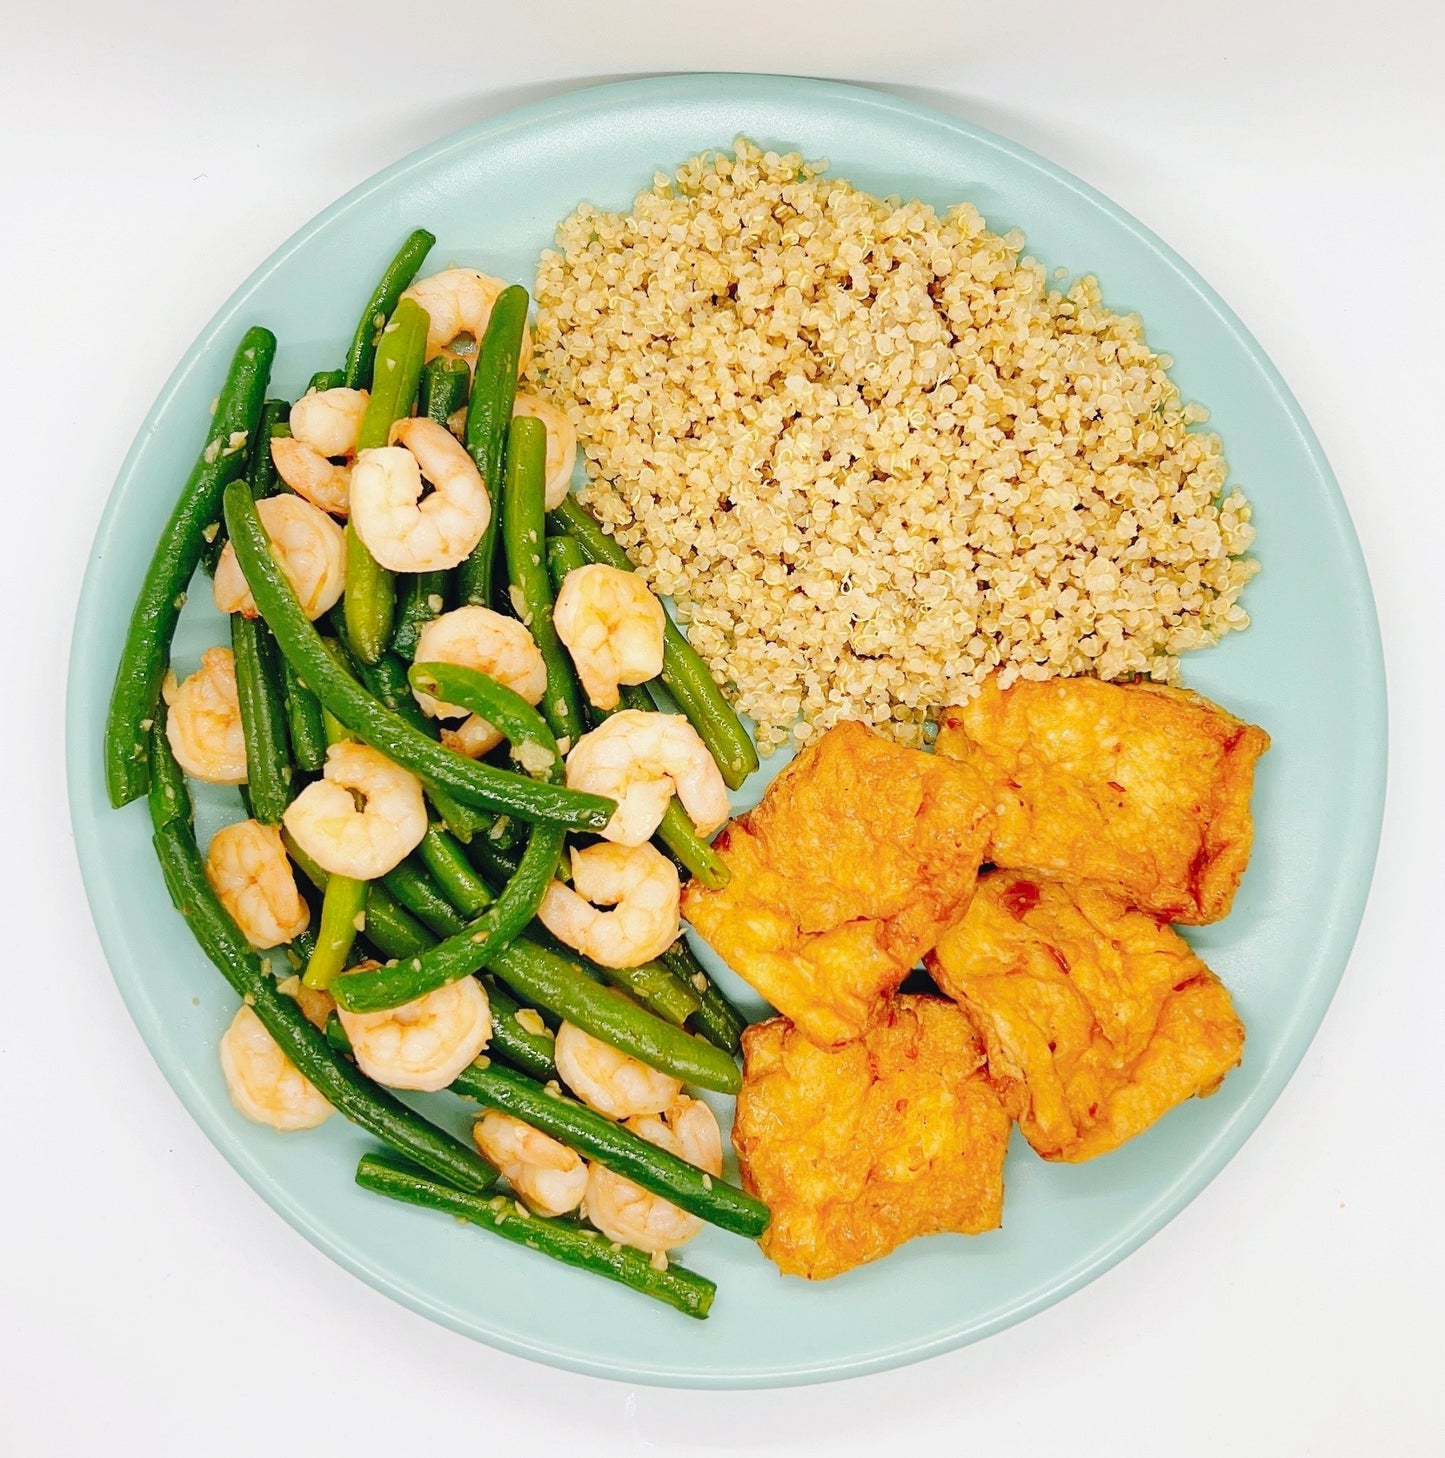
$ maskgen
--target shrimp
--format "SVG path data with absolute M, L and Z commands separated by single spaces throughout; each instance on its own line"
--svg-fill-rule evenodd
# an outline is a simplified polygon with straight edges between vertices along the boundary
M 554 936 L 604 967 L 633 968 L 651 960 L 672 945 L 679 933 L 680 882 L 676 865 L 650 844 L 628 846 L 604 842 L 571 853 L 573 887 L 555 879 L 548 885 L 536 915 Z
M 360 427 L 369 401 L 368 391 L 339 387 L 326 391 L 309 391 L 292 406 L 289 419 L 291 436 L 273 437 L 270 443 L 271 457 L 282 480 L 294 491 L 324 511 L 339 516 L 347 515 L 351 470 L 350 458 L 355 454 Z M 338 465 L 332 458 L 348 458 Z
M 278 829 L 249 819 L 223 826 L 211 839 L 204 867 L 207 880 L 250 944 L 259 950 L 289 942 L 309 924 L 309 908 L 300 894 Z
M 343 531 L 326 513 L 300 496 L 284 493 L 264 498 L 256 503 L 257 512 L 274 552 L 307 617 L 313 621 L 330 610 L 340 598 L 345 584 L 345 541 Z M 249 619 L 258 616 L 255 602 L 239 566 L 233 543 L 227 543 L 217 564 L 213 582 L 214 605 L 223 613 L 240 612 Z
M 473 1139 L 482 1155 L 496 1166 L 518 1194 L 536 1214 L 554 1217 L 566 1214 L 580 1205 L 587 1188 L 587 1163 L 570 1148 L 511 1115 L 489 1109 L 473 1127 Z
M 478 351 L 497 298 L 506 286 L 505 282 L 471 268 L 454 267 L 416 281 L 403 293 L 402 298 L 410 298 L 427 311 L 429 321 L 426 355 L 428 361 L 442 353 L 461 359 L 474 370 Z M 525 371 L 532 357 L 530 329 L 523 327 L 518 371 Z
M 219 1058 L 232 1104 L 248 1119 L 283 1132 L 313 1128 L 327 1120 L 333 1108 L 316 1087 L 297 1070 L 250 1006 L 242 1004 L 219 1043 Z
M 393 571 L 418 572 L 448 569 L 461 563 L 479 542 L 491 518 L 491 498 L 470 455 L 445 426 L 424 417 L 410 417 L 393 425 L 390 446 L 363 451 L 353 467 L 350 488 L 350 510 L 353 528 L 379 564 Z M 433 489 L 424 495 L 427 482 Z
M 600 1164 L 589 1167 L 586 1196 L 586 1216 L 607 1238 L 652 1253 L 670 1250 L 688 1242 L 702 1230 L 703 1221 Z M 717 1177 L 722 1173 L 722 1150 L 720 1129 L 711 1108 L 700 1100 L 680 1095 L 662 1114 L 633 1117 L 625 1125 L 638 1136 Z
M 166 723 L 167 740 L 180 767 L 192 778 L 215 784 L 243 784 L 247 778 L 245 743 L 241 720 L 233 654 L 229 648 L 213 647 L 203 652 L 200 668 L 178 685 L 170 673 L 163 684 L 163 695 L 169 708 Z
M 663 1112 L 680 1095 L 681 1082 L 623 1053 L 564 1020 L 557 1031 L 553 1055 L 560 1078 L 575 1095 L 595 1111 L 615 1120 Z
M 545 479 L 544 499 L 546 511 L 555 510 L 568 495 L 577 457 L 577 441 L 575 429 L 565 413 L 554 403 L 520 391 L 514 398 L 513 417 L 526 416 L 542 420 L 546 430 Z
M 423 839 L 428 824 L 421 780 L 368 745 L 345 740 L 328 748 L 322 779 L 310 783 L 283 812 L 283 824 L 299 846 L 327 872 L 362 880 L 375 880 L 395 868 Z
M 674 794 L 680 799 L 700 835 L 707 836 L 727 820 L 730 810 L 726 785 L 710 752 L 687 720 L 681 716 L 637 710 L 621 710 L 581 737 L 566 758 L 566 785 L 617 800 L 618 807 L 600 835 L 622 845 L 641 845 L 654 834 Z
M 277 991 L 283 993 L 297 1003 L 307 1020 L 320 1032 L 324 1033 L 331 1014 L 337 1008 L 334 1000 L 327 990 L 305 986 L 299 975 L 294 973 L 276 983 Z
M 338 1007 L 338 1015 L 350 1041 L 353 1054 L 361 1070 L 378 1083 L 394 1088 L 432 1092 L 447 1087 L 485 1048 L 492 1034 L 488 995 L 475 977 L 467 976 L 401 1006 L 377 1012 L 357 1013 Z
M 484 672 L 535 705 L 542 699 L 546 686 L 546 666 L 530 631 L 518 621 L 481 606 L 467 605 L 442 614 L 423 625 L 418 637 L 415 659 L 418 663 L 437 662 L 465 666 Z M 472 714 L 458 730 L 444 731 L 444 741 L 462 753 L 475 758 L 495 747 L 504 737 L 487 720 Z M 467 711 L 414 690 L 418 704 L 429 717 L 456 718 Z
M 553 617 L 556 634 L 567 647 L 589 699 L 597 708 L 612 709 L 620 702 L 619 684 L 642 684 L 662 672 L 666 614 L 661 603 L 636 574 L 603 564 L 589 564 L 567 572 L 556 598 Z

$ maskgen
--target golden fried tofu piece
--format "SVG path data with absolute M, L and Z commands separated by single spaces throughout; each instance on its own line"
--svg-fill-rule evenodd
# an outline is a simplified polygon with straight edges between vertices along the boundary
M 1012 1121 L 982 1071 L 983 1050 L 967 1020 L 951 1002 L 935 997 L 901 995 L 886 1002 L 862 1038 L 830 1051 L 821 1050 L 783 1017 L 749 1027 L 743 1035 L 745 1072 L 732 1133 L 745 1186 L 769 1206 L 772 1221 L 759 1244 L 782 1272 L 822 1280 L 882 1256 L 914 1236 L 941 1232 L 980 1233 L 1000 1225 L 1004 1158 Z
M 1223 985 L 1173 929 L 1095 885 L 1071 889 L 998 870 L 982 878 L 968 914 L 939 943 L 926 962 L 938 985 L 965 1009 L 986 1044 L 989 1072 L 1033 1148 L 1046 1158 L 1077 1163 L 1118 1147 L 1186 1098 L 1212 1093 L 1241 1057 L 1245 1030 Z
M 1249 805 L 1256 759 L 1269 747 L 1268 735 L 1192 692 L 1150 683 L 1119 684 L 1078 678 L 1019 682 L 1002 691 L 991 678 L 971 704 L 947 711 L 937 741 L 937 752 L 968 763 L 988 779 L 999 813 L 989 856 L 999 865 L 1077 884 L 1092 881 L 1115 886 L 1131 903 L 1177 922 L 1203 925 L 1226 915 L 1250 854 L 1254 828 Z
M 725 829 L 714 845 L 732 871 L 727 887 L 711 892 L 694 881 L 684 890 L 682 914 L 727 963 L 815 1042 L 829 1047 L 859 1036 L 879 1000 L 897 987 L 940 933 L 967 909 L 988 835 L 988 801 L 981 778 L 966 766 L 897 744 L 854 722 L 830 729 L 778 776 L 759 805 Z

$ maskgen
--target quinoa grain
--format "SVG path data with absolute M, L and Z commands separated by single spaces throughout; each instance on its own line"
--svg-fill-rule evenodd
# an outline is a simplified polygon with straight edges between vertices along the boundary
M 1249 503 L 1225 489 L 1227 468 L 1217 436 L 1193 429 L 1208 413 L 1181 398 L 1136 317 L 1111 314 L 1091 276 L 1056 289 L 1017 233 L 994 234 L 968 203 L 947 210 L 866 195 L 795 153 L 780 156 L 738 139 L 733 155 L 707 153 L 658 178 L 625 215 L 579 206 L 539 264 L 535 377 L 571 418 L 587 455 L 584 500 L 657 592 L 672 596 L 691 641 L 756 725 L 760 751 L 809 740 L 836 721 L 861 718 L 916 744 L 943 707 L 969 699 L 985 677 L 1177 677 L 1178 655 L 1249 624 L 1238 597 L 1254 571 Z

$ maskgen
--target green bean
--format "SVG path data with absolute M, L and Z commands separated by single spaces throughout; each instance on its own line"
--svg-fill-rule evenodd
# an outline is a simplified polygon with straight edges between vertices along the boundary
M 446 610 L 450 574 L 440 571 L 405 575 L 399 589 L 396 624 L 391 643 L 392 652 L 407 660 L 414 659 L 422 628 Z
M 350 1055 L 353 1051 L 351 1040 L 334 1009 L 329 1012 L 323 1029 L 323 1033 L 330 1047 L 340 1053 Z
M 288 726 L 289 740 L 296 766 L 308 773 L 318 773 L 325 766 L 326 734 L 322 707 L 316 697 L 302 681 L 288 658 L 278 652 Z
M 439 424 L 447 426 L 453 414 L 467 405 L 471 389 L 471 371 L 466 361 L 449 355 L 439 355 L 427 363 L 423 371 L 419 401 L 420 413 Z
M 492 1022 L 492 1037 L 488 1045 L 488 1054 L 543 1082 L 558 1077 L 554 1060 L 554 1036 L 549 1030 L 539 1033 L 521 1025 L 517 1016 L 524 1010 L 506 990 L 493 979 L 483 979 L 488 993 Z
M 741 1052 L 741 1034 L 749 1024 L 747 1017 L 727 998 L 692 952 L 685 937 L 681 937 L 657 959 L 698 993 L 701 1003 L 698 1013 L 690 1020 L 692 1025 L 716 1046 L 736 1055 Z
M 629 993 L 642 1007 L 680 1028 L 700 1011 L 701 1002 L 694 990 L 673 976 L 669 969 L 654 961 L 627 968 L 611 968 L 597 964 L 601 975 L 611 984 Z
M 246 332 L 233 358 L 210 424 L 207 442 L 180 493 L 179 499 L 160 537 L 140 587 L 123 646 L 109 706 L 104 739 L 104 763 L 107 792 L 113 807 L 123 806 L 146 792 L 149 782 L 148 749 L 175 628 L 191 580 L 206 548 L 206 530 L 218 521 L 223 492 L 244 471 L 245 455 L 230 443 L 239 438 L 250 441 L 256 430 L 277 341 L 270 331 L 254 327 Z
M 482 1061 L 467 1067 L 451 1087 L 454 1092 L 510 1114 L 536 1128 L 684 1210 L 733 1233 L 756 1239 L 766 1229 L 769 1217 L 766 1205 L 741 1189 L 644 1140 L 635 1133 L 566 1096 L 555 1093 L 517 1073 Z
M 395 965 L 370 970 L 348 978 L 334 990 L 339 1004 L 353 1011 L 373 1011 L 404 1004 L 476 971 L 509 944 L 532 919 L 557 867 L 566 833 L 560 825 L 536 823 L 517 871 L 496 899 L 477 918 L 427 952 Z M 515 752 L 531 745 L 551 756 L 550 776 L 560 779 L 561 765 L 555 742 L 543 718 L 517 694 L 476 671 L 452 665 L 414 665 L 410 677 L 414 687 L 484 716 L 510 740 Z
M 369 664 L 378 661 L 390 641 L 396 600 L 394 575 L 376 562 L 352 523 L 348 521 L 344 529 L 346 585 L 342 601 L 350 639 L 359 660 Z
M 442 826 L 430 824 L 418 851 L 433 878 L 455 909 L 465 917 L 474 918 L 495 899 L 491 891 L 474 871 L 457 841 Z
M 527 820 L 550 821 L 580 829 L 601 829 L 616 808 L 614 801 L 547 784 L 468 759 L 442 747 L 378 702 L 327 652 L 318 633 L 306 617 L 274 555 L 244 483 L 238 483 L 225 493 L 226 517 L 240 565 L 260 611 L 295 670 L 329 710 L 356 735 L 398 763 L 471 804 Z
M 459 933 L 465 925 L 464 919 L 437 888 L 426 871 L 409 859 L 404 860 L 381 878 L 381 883 L 390 895 L 436 936 L 445 938 Z
M 466 422 L 465 443 L 492 500 L 493 508 L 488 525 L 476 547 L 459 568 L 459 601 L 465 604 L 490 606 L 500 518 L 498 498 L 501 494 L 506 443 L 514 405 L 521 342 L 527 325 L 528 295 L 520 285 L 504 288 L 494 303 L 480 347 Z
M 158 702 L 152 735 L 164 744 L 163 752 L 153 756 L 148 794 L 148 806 L 154 830 L 158 832 L 177 820 L 190 825 L 193 813 L 192 799 L 186 780 L 169 748 L 165 727 L 168 710 L 164 702 Z
M 470 861 L 480 873 L 498 883 L 505 883 L 517 874 L 518 859 L 498 844 L 489 832 L 474 837 L 468 845 L 467 850 Z
M 435 1127 L 364 1077 L 347 1061 L 335 1054 L 292 999 L 280 991 L 259 954 L 246 941 L 207 880 L 191 826 L 186 819 L 172 819 L 155 833 L 153 841 L 171 899 L 192 929 L 202 949 L 242 999 L 249 1004 L 288 1059 L 344 1116 L 440 1177 L 460 1187 L 484 1192 L 495 1182 L 495 1171 L 471 1148 Z M 163 742 L 157 752 L 169 753 Z
M 556 857 L 548 846 L 546 856 L 539 855 L 529 867 L 525 854 L 522 866 L 490 908 L 463 927 L 462 931 L 407 959 L 349 976 L 332 988 L 339 1004 L 355 1012 L 377 1011 L 403 1005 L 473 973 L 499 955 L 529 924 L 555 869 Z M 549 835 L 553 827 L 538 825 L 533 829 L 533 839 Z M 544 861 L 550 860 L 550 867 L 543 872 Z
M 418 731 L 433 739 L 438 738 L 435 722 L 423 713 L 410 689 L 405 663 L 393 653 L 384 653 L 373 662 L 367 663 L 355 652 L 343 614 L 335 609 L 329 619 L 337 633 L 342 663 L 376 699 Z
M 731 1058 L 710 1043 L 651 1014 L 614 989 L 601 986 L 589 976 L 580 960 L 520 939 L 487 960 L 487 967 L 524 1003 L 552 1013 L 649 1066 L 689 1083 L 719 1092 L 736 1093 L 741 1086 L 739 1071 Z
M 325 889 L 315 948 L 307 964 L 303 977 L 306 987 L 328 989 L 344 969 L 357 934 L 364 927 L 368 892 L 368 882 L 332 874 Z
M 434 944 L 434 938 L 420 922 L 394 900 L 381 884 L 368 882 L 363 919 L 364 936 L 382 957 L 401 958 L 418 955 Z M 289 856 L 313 886 L 324 893 L 331 879 L 297 844 L 283 828 L 282 835 Z
M 323 889 L 322 905 L 315 947 L 305 969 L 303 981 L 307 987 L 325 990 L 346 966 L 357 934 L 364 925 L 368 888 L 366 880 L 331 873 Z M 325 721 L 329 746 L 341 743 L 350 737 L 344 727 L 328 714 Z
M 568 573 L 588 564 L 589 560 L 576 538 L 565 533 L 547 537 L 545 553 L 547 565 L 555 592 L 560 591 L 563 581 Z
M 446 662 L 415 663 L 406 676 L 414 690 L 484 717 L 508 740 L 514 758 L 528 764 L 528 771 L 535 778 L 555 783 L 562 779 L 563 765 L 556 738 L 545 718 L 519 694 L 477 670 Z
M 572 1220 L 534 1216 L 518 1203 L 501 1195 L 486 1198 L 463 1193 L 426 1178 L 396 1161 L 377 1156 L 365 1156 L 358 1165 L 356 1181 L 363 1188 L 403 1202 L 444 1213 L 567 1264 L 610 1279 L 696 1319 L 706 1319 L 716 1292 L 716 1283 L 673 1262 L 658 1267 L 645 1252 L 611 1242 L 597 1232 Z
M 387 446 L 393 424 L 410 414 L 424 364 L 429 320 L 425 310 L 410 299 L 401 299 L 386 326 L 376 347 L 370 395 L 357 436 L 357 452 Z M 395 583 L 393 574 L 378 564 L 351 522 L 345 528 L 346 556 L 346 585 L 343 608 L 351 651 L 365 664 L 375 664 L 390 644 L 395 610 Z
M 532 634 L 546 669 L 546 689 L 540 706 L 556 737 L 574 745 L 587 728 L 572 663 L 557 634 L 553 621 L 553 594 L 544 559 L 546 427 L 540 419 L 520 415 L 512 420 L 508 437 L 502 497 L 502 537 L 513 605 Z
M 663 683 L 714 756 L 728 786 L 736 790 L 758 765 L 756 750 L 740 720 L 713 679 L 709 669 L 669 617 L 665 627 Z M 580 545 L 590 562 L 603 562 L 623 570 L 633 570 L 626 552 L 608 536 L 575 497 L 569 496 L 553 513 Z
M 494 822 L 495 817 L 471 805 L 460 802 L 448 791 L 433 783 L 426 783 L 426 794 L 437 814 L 441 817 L 450 833 L 459 841 L 465 844 L 471 842 L 480 830 L 484 830 Z
M 252 817 L 265 824 L 276 826 L 292 797 L 292 773 L 276 648 L 269 630 L 262 621 L 236 613 L 231 615 L 231 634 L 238 702 L 245 746 L 248 792 Z
M 343 384 L 353 388 L 364 388 L 372 380 L 378 344 L 387 321 L 395 312 L 402 294 L 411 283 L 435 241 L 435 236 L 421 228 L 409 235 L 379 281 L 361 316 L 346 358 Z
M 681 1027 L 700 1010 L 700 1000 L 695 989 L 659 961 L 651 961 L 625 968 L 615 968 L 596 963 L 578 954 L 539 926 L 533 926 L 524 940 L 542 946 L 561 956 L 576 958 L 589 974 L 628 994 L 643 1008 L 677 1027 Z
M 306 393 L 321 393 L 337 388 L 343 387 L 346 383 L 346 372 L 342 369 L 327 369 L 318 371 L 312 375 L 308 383 Z
M 288 966 L 298 974 L 303 971 L 315 948 L 316 940 L 314 926 L 310 924 L 283 946 Z
M 731 874 L 730 868 L 712 846 L 698 834 L 691 817 L 675 796 L 666 808 L 655 835 L 689 874 L 709 889 L 719 890 L 728 884 Z
M 289 403 L 279 399 L 268 399 L 263 402 L 257 427 L 247 453 L 246 476 L 254 499 L 259 500 L 277 493 L 283 485 L 276 470 L 270 447 L 271 439 L 278 434 L 289 434 Z M 218 516 L 212 527 L 207 528 L 210 538 L 203 553 L 202 567 L 208 577 L 213 577 L 227 540 L 223 519 Z

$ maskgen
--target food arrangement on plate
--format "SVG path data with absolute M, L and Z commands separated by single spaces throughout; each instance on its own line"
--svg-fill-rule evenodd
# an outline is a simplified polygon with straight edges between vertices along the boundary
M 1108 313 L 1091 278 L 1062 290 L 966 204 L 946 212 L 861 193 L 816 165 L 739 142 L 659 178 L 626 215 L 578 208 L 527 290 L 463 267 L 421 275 L 434 239 L 413 233 L 365 305 L 347 358 L 293 401 L 267 398 L 275 336 L 256 327 L 240 342 L 199 458 L 148 570 L 116 679 L 104 750 L 112 803 L 147 797 L 166 886 L 241 1003 L 218 1051 L 234 1104 L 250 1119 L 293 1133 L 341 1112 L 385 1145 L 356 1170 L 364 1188 L 457 1217 L 703 1317 L 714 1283 L 671 1259 L 707 1222 L 755 1240 L 784 1273 L 829 1278 L 932 1231 L 985 1232 L 1002 1220 L 1004 1157 L 1014 1123 L 1044 1159 L 1080 1162 L 1111 1151 L 1189 1097 L 1211 1093 L 1240 1060 L 1245 1032 L 1226 989 L 1175 930 L 1223 918 L 1250 857 L 1252 772 L 1268 735 L 1177 684 L 1179 654 L 1248 625 L 1238 597 L 1254 571 L 1248 507 L 1136 319 Z M 173 631 L 199 566 L 232 633 L 184 677 L 170 665 Z M 245 816 L 198 847 L 187 779 L 240 787 Z M 452 1092 L 478 1106 L 468 1143 L 389 1091 Z M 689 943 L 683 922 L 776 1012 L 750 1024 Z M 737 818 L 728 795 L 784 744 L 801 751 Z M 739 1185 L 724 1178 L 724 1132 L 706 1095 L 735 1096 Z

